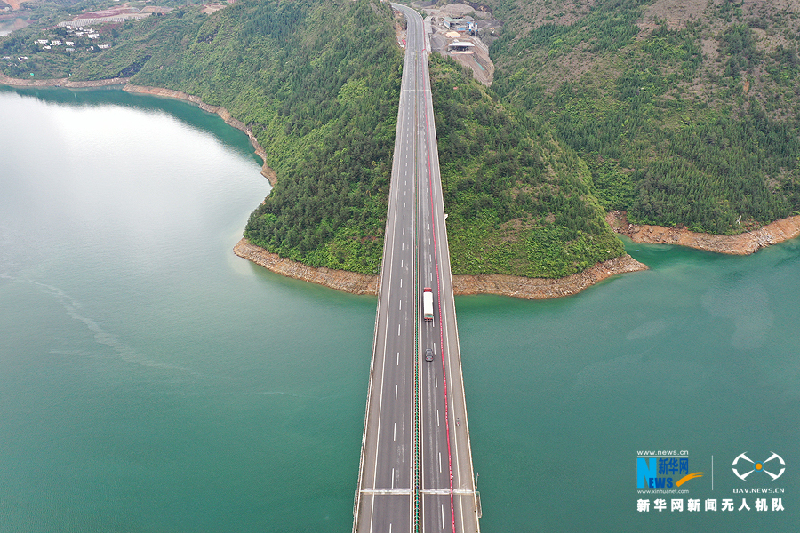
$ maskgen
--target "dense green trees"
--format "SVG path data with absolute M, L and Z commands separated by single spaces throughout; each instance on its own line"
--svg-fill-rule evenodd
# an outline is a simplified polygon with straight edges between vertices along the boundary
M 270 165 L 278 174 L 278 184 L 252 215 L 244 232 L 252 242 L 281 255 L 307 264 L 375 274 L 380 267 L 401 69 L 401 51 L 396 48 L 389 7 L 366 0 L 355 2 L 261 0 L 240 2 L 192 25 L 190 32 L 170 33 L 161 28 L 153 28 L 170 45 L 159 49 L 134 79 L 138 83 L 176 89 L 200 96 L 206 103 L 223 106 L 248 125 L 266 151 Z M 137 42 L 129 40 L 128 47 L 135 48 Z
M 687 21 L 681 27 L 670 29 L 664 21 L 648 29 L 635 25 L 643 20 L 645 2 L 630 0 L 598 0 L 586 14 L 568 25 L 548 24 L 524 30 L 528 21 L 518 17 L 506 1 L 491 2 L 510 15 L 504 36 L 491 47 L 496 67 L 494 89 L 502 101 L 527 113 L 536 128 L 551 129 L 557 138 L 580 154 L 591 170 L 597 196 L 604 207 L 628 210 L 632 221 L 662 225 L 683 225 L 698 231 L 736 233 L 800 211 L 797 186 L 800 181 L 800 78 L 795 19 L 782 20 L 779 13 L 748 18 L 738 4 L 710 5 L 701 18 Z M 770 43 L 755 32 L 764 29 L 767 35 L 782 34 L 788 39 L 770 51 Z M 564 58 L 581 74 L 575 75 L 559 67 Z
M 136 81 L 190 91 L 209 103 L 224 106 L 249 126 L 267 152 L 269 162 L 278 174 L 278 183 L 264 203 L 252 214 L 245 233 L 251 241 L 273 252 L 308 264 L 376 274 L 380 266 L 402 60 L 390 25 L 391 13 L 387 6 L 363 0 L 359 2 L 241 2 L 208 19 L 185 45 L 184 54 L 170 65 L 144 69 Z M 183 72 L 189 72 L 188 80 L 181 77 Z
M 623 246 L 604 221 L 604 213 L 593 193 L 590 174 L 586 165 L 574 153 L 559 146 L 548 131 L 531 122 L 524 124 L 497 102 L 472 77 L 471 72 L 462 70 L 454 61 L 431 56 L 430 65 L 440 160 L 453 273 L 459 274 L 505 273 L 531 277 L 559 277 L 582 271 L 593 264 L 624 254 Z

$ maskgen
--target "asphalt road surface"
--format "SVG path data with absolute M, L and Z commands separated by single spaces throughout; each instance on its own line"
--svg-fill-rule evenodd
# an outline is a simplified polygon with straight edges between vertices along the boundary
M 427 60 L 429 49 L 421 16 L 406 6 L 392 5 L 407 16 L 408 27 L 382 270 L 360 472 L 354 512 L 354 532 L 413 532 L 418 519 L 420 532 L 477 532 L 479 527 L 454 304 Z M 434 320 L 422 320 L 422 290 L 431 287 L 434 297 Z M 433 362 L 424 360 L 428 347 L 434 351 Z

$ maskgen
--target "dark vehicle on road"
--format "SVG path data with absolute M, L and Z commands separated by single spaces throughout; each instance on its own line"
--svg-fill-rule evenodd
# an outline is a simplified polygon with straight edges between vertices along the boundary
M 429 348 L 426 350 L 425 359 L 428 362 L 430 362 L 434 360 L 434 356 L 433 352 L 431 348 Z

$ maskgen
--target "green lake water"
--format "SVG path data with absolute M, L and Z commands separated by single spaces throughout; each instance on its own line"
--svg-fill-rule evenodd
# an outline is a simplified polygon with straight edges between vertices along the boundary
M 0 532 L 343 532 L 351 530 L 376 301 L 276 276 L 232 255 L 248 216 L 270 190 L 246 136 L 189 104 L 117 91 L 0 91 Z M 616 277 L 568 299 L 524 301 L 488 296 L 456 298 L 474 464 L 483 501 L 483 532 L 570 531 L 800 531 L 800 334 L 800 242 L 791 241 L 745 257 L 728 257 L 674 247 L 627 244 L 629 252 L 652 270 Z M 637 499 L 660 497 L 636 493 L 636 457 L 639 450 L 687 450 L 690 471 L 704 474 L 682 486 L 690 492 L 665 499 L 718 499 L 718 511 L 637 511 Z M 732 461 L 742 453 L 762 462 L 776 452 L 785 462 L 785 472 L 774 482 L 761 471 L 742 481 L 732 474 Z M 756 511 L 756 495 L 733 494 L 733 490 L 763 488 L 784 491 L 757 497 L 780 498 L 784 511 Z M 723 498 L 734 498 L 734 511 L 721 511 Z M 744 496 L 751 510 L 739 510 Z

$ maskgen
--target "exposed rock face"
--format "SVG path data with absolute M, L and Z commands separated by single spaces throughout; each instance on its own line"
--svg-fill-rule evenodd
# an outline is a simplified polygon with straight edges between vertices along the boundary
M 538 299 L 563 297 L 575 294 L 611 276 L 624 273 L 646 270 L 647 266 L 633 259 L 628 254 L 621 257 L 609 260 L 589 268 L 580 273 L 556 279 L 536 278 L 529 278 L 506 275 L 453 275 L 453 290 L 456 295 L 495 294 L 519 298 Z
M 378 295 L 379 277 L 375 275 L 365 275 L 339 270 L 311 267 L 295 261 L 279 257 L 277 254 L 271 253 L 251 243 L 245 239 L 241 239 L 234 248 L 234 252 L 237 256 L 247 259 L 276 273 L 297 279 L 323 285 L 327 287 L 356 294 Z
M 605 218 L 615 232 L 628 236 L 635 242 L 642 243 L 671 244 L 680 245 L 702 250 L 737 255 L 745 255 L 750 254 L 764 247 L 791 239 L 800 235 L 800 215 L 778 220 L 756 230 L 738 235 L 716 235 L 692 232 L 685 228 L 673 228 L 645 225 L 628 224 L 626 212 L 615 211 L 609 213 Z

